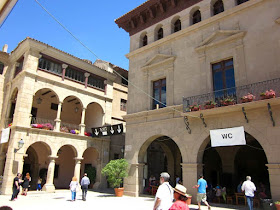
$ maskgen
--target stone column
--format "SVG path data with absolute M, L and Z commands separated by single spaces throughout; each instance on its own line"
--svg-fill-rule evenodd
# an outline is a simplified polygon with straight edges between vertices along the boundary
M 141 194 L 143 190 L 143 180 L 144 168 L 144 164 L 142 163 L 138 163 L 136 164 L 132 164 L 130 165 L 129 176 L 124 179 L 124 194 L 128 196 L 131 196 L 138 197 L 140 192 Z
M 279 183 L 280 177 L 280 163 L 272 163 L 270 164 L 266 164 L 266 165 L 268 168 L 270 184 L 270 186 L 272 198 L 274 201 L 280 198 L 280 181 Z
M 80 183 L 80 179 L 81 165 L 81 160 L 82 162 L 83 158 L 74 158 L 75 162 L 76 162 L 74 172 L 74 176 L 77 178 L 78 182 L 79 183 Z
M 85 123 L 84 125 L 85 120 L 85 116 L 86 108 L 83 108 L 82 111 L 81 122 L 79 126 L 80 128 L 80 134 L 78 135 L 83 136 L 84 136 L 85 128 Z
M 62 103 L 63 102 L 59 102 L 58 106 L 57 115 L 56 119 L 54 120 L 55 122 L 55 129 L 54 130 L 58 132 L 60 131 L 61 118 L 60 120 L 61 115 Z
M 66 70 L 66 68 L 69 66 L 66 64 L 62 64 L 62 81 L 64 81 Z
M 86 72 L 85 74 L 84 72 L 85 80 L 85 88 L 87 88 L 88 82 L 88 78 L 90 75 L 90 74 Z
M 202 21 L 207 19 L 211 17 L 212 15 L 212 4 L 211 6 L 210 4 L 206 6 L 201 8 L 200 10 L 201 14 L 201 19 Z
M 192 163 L 181 163 L 183 175 L 182 173 L 183 183 L 183 185 L 188 189 L 188 193 L 192 195 L 193 196 L 191 200 L 196 201 L 197 189 L 192 187 L 197 184 L 199 174 L 202 174 L 203 169 L 203 165 L 202 164 Z
M 51 192 L 55 192 L 55 187 L 53 183 L 55 166 L 55 159 L 59 157 L 57 156 L 49 156 L 50 161 L 49 164 L 48 168 L 47 177 L 46 183 L 43 188 L 43 191 Z

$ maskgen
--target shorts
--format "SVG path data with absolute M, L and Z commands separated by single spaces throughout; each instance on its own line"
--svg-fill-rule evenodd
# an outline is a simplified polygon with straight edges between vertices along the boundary
M 202 202 L 206 202 L 207 198 L 205 193 L 198 193 L 197 196 L 197 201 L 199 204 L 202 200 Z

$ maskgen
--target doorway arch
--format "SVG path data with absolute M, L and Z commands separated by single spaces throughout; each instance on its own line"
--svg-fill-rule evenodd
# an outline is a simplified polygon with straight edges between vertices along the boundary
M 139 189 L 139 193 L 147 192 L 147 188 L 149 188 L 149 177 L 155 176 L 158 184 L 160 173 L 164 172 L 168 172 L 170 175 L 170 181 L 171 185 L 175 185 L 175 176 L 177 175 L 182 178 L 182 168 L 181 170 L 182 157 L 181 152 L 178 146 L 174 140 L 167 136 L 162 135 L 158 135 L 150 138 L 142 145 L 139 151 L 138 158 L 138 162 L 144 164 L 143 171 L 139 171 L 139 173 L 143 173 L 139 176 L 144 178 L 145 184 L 144 189 L 140 185 Z

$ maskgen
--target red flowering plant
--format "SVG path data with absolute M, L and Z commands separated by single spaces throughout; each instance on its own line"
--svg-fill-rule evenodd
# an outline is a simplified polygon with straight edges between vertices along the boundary
M 246 95 L 245 95 L 242 97 L 241 98 L 242 103 L 250 102 L 254 100 L 255 98 L 255 96 L 253 94 L 249 93 Z
M 200 110 L 201 106 L 196 104 L 189 106 L 189 109 L 192 111 L 196 111 Z
M 261 99 L 264 99 L 275 98 L 276 94 L 274 90 L 270 89 L 271 90 L 267 90 L 264 92 L 260 93 Z
M 205 110 L 206 109 L 210 109 L 215 107 L 217 103 L 213 102 L 215 101 L 209 100 L 211 101 L 206 101 L 204 105 Z

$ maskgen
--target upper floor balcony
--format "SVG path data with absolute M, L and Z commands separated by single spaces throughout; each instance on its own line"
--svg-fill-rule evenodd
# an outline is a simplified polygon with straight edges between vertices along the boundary
M 275 78 L 277 79 L 268 80 L 236 87 L 229 88 L 211 92 L 199 95 L 187 97 L 183 97 L 183 109 L 186 114 L 190 112 L 195 115 L 199 115 L 201 113 L 196 111 L 214 109 L 213 114 L 216 114 L 229 111 L 230 109 L 234 111 L 234 107 L 239 110 L 240 106 L 233 106 L 240 104 L 243 106 L 250 107 L 256 108 L 265 104 L 269 103 L 269 105 L 273 103 L 280 103 L 272 99 L 280 96 L 280 78 Z M 220 107 L 232 107 L 230 108 L 219 109 L 215 109 Z

